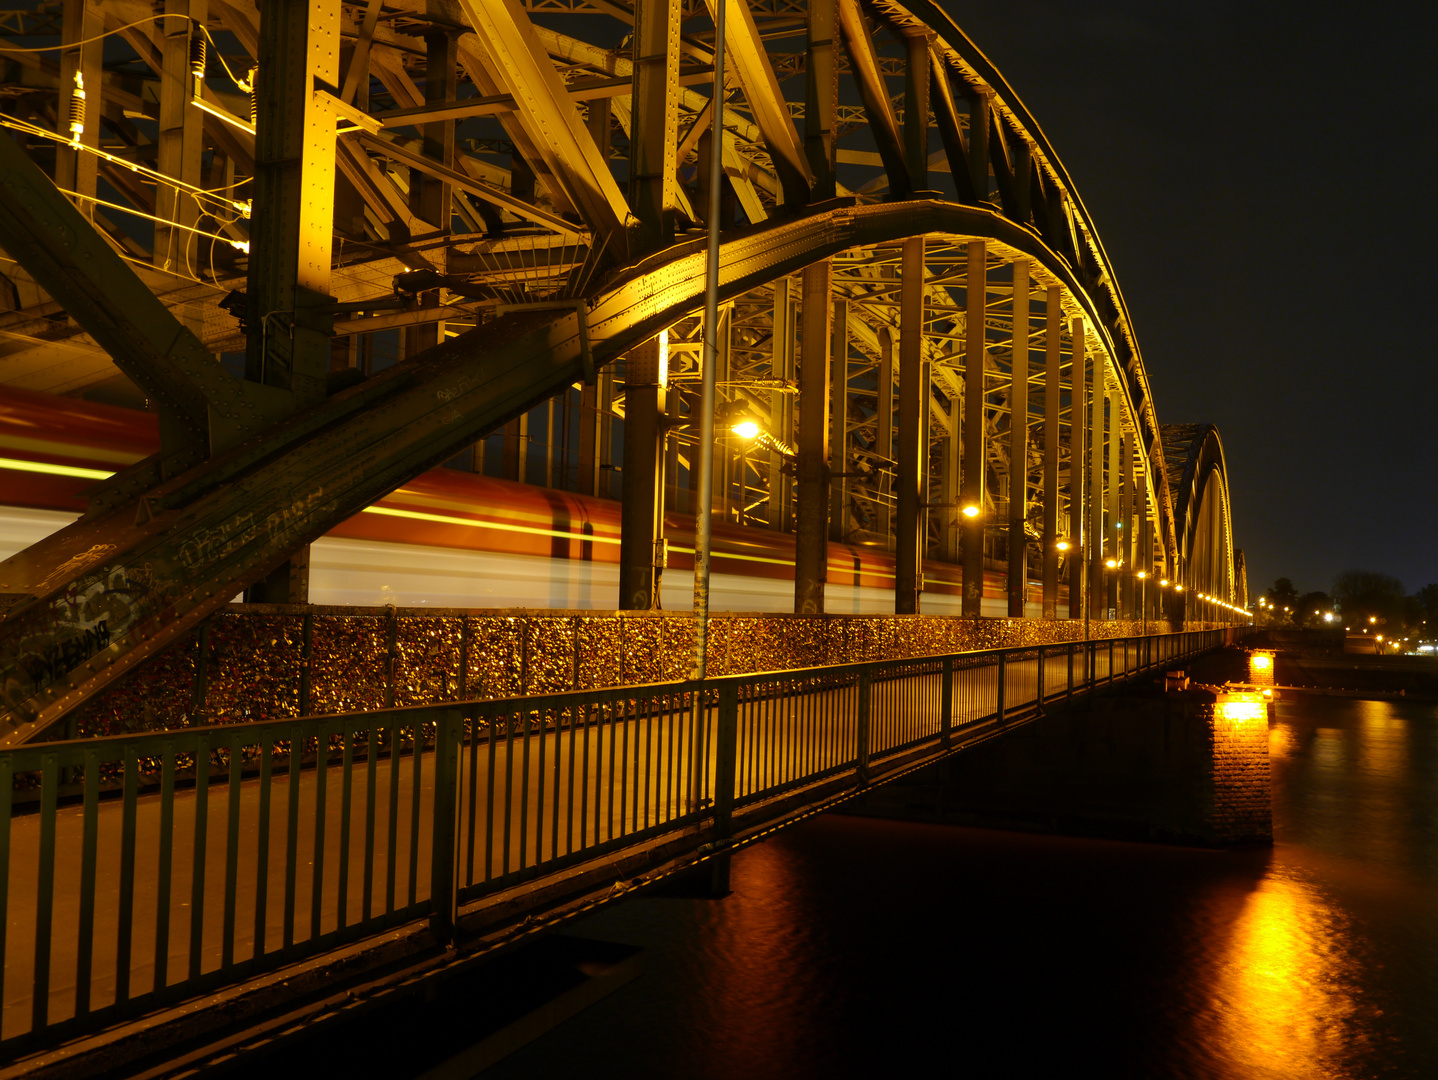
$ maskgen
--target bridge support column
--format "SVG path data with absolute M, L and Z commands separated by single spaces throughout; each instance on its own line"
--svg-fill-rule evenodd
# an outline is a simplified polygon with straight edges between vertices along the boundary
M 667 333 L 662 333 L 627 354 L 626 365 L 624 449 L 622 484 L 619 608 L 625 610 L 651 610 L 660 607 L 662 517 L 663 417 L 665 412 L 667 377 Z
M 829 536 L 835 542 L 844 542 L 848 532 L 848 483 L 845 474 L 849 471 L 847 454 L 848 444 L 847 422 L 848 418 L 848 301 L 836 297 L 833 302 L 830 371 L 831 385 L 829 410 L 830 414 L 829 459 L 830 483 Z
M 1105 499 L 1107 530 L 1105 538 L 1105 565 L 1110 558 L 1117 564 L 1107 574 L 1104 602 L 1106 613 L 1121 618 L 1120 585 L 1125 568 L 1122 564 L 1123 544 L 1120 491 L 1122 475 L 1120 461 L 1121 426 L 1120 420 L 1121 410 L 1120 395 L 1116 385 L 1111 385 L 1105 380 L 1105 395 L 1107 411 L 1106 441 L 1105 448 L 1107 457 Z
M 1122 482 L 1119 503 L 1119 518 L 1122 526 L 1118 536 L 1121 563 L 1119 607 L 1121 617 L 1130 619 L 1138 617 L 1139 613 L 1135 605 L 1135 574 L 1138 569 L 1135 547 L 1134 506 L 1133 435 L 1124 433 L 1120 442 L 1120 464 L 1119 471 Z
M 771 377 L 787 386 L 795 379 L 795 358 L 793 325 L 792 278 L 784 277 L 775 282 L 771 367 Z M 776 450 L 769 452 L 769 485 L 768 526 L 775 531 L 788 531 L 791 526 L 793 483 L 790 473 L 785 471 L 786 458 Z M 770 393 L 771 431 L 779 442 L 792 446 L 794 433 L 793 396 L 782 389 L 776 389 Z
M 640 252 L 660 250 L 672 243 L 676 193 L 675 160 L 677 151 L 680 6 L 665 0 L 640 0 L 634 5 L 632 118 L 631 125 L 631 202 L 638 220 L 635 242 Z M 708 159 L 703 159 L 700 172 L 708 170 Z
M 980 618 L 983 586 L 985 523 L 985 477 L 986 473 L 984 408 L 985 398 L 986 332 L 985 326 L 987 287 L 986 244 L 982 241 L 972 241 L 967 246 L 965 357 L 965 409 L 963 431 L 963 492 L 961 500 L 963 511 L 977 510 L 972 514 L 965 512 L 962 519 L 963 542 L 962 615 L 967 618 Z
M 1058 617 L 1059 555 L 1058 517 L 1060 497 L 1058 479 L 1061 389 L 1061 370 L 1060 337 L 1062 313 L 1059 286 L 1049 286 L 1046 295 L 1045 328 L 1044 434 L 1043 496 L 1044 504 L 1043 538 L 1042 542 L 1043 618 L 1051 621 Z
M 292 3 L 264 0 L 261 17 L 253 195 L 252 250 L 247 287 L 250 335 L 246 364 L 247 379 L 288 390 L 297 410 L 324 399 L 330 360 L 331 317 L 316 310 L 333 301 L 330 295 L 335 157 L 334 115 L 314 94 L 316 78 L 333 87 L 338 85 L 339 8 L 319 0 Z M 295 553 L 248 593 L 249 600 L 273 603 L 307 603 L 310 555 L 307 548 Z
M 1086 570 L 1088 563 L 1087 545 L 1092 542 L 1086 528 L 1085 501 L 1087 492 L 1086 435 L 1087 430 L 1084 320 L 1080 317 L 1071 320 L 1071 375 L 1069 504 L 1070 518 L 1070 548 L 1068 560 L 1069 619 L 1086 618 Z
M 893 429 L 894 407 L 893 363 L 893 336 L 888 326 L 879 331 L 879 349 L 876 429 L 876 446 L 879 454 L 888 460 L 894 457 Z M 878 533 L 881 543 L 888 549 L 893 529 L 893 511 L 890 503 L 886 497 L 880 502 L 878 510 Z M 879 494 L 887 496 L 893 493 L 893 474 L 890 468 L 881 473 Z
M 924 546 L 923 503 L 924 480 L 927 469 L 928 432 L 927 400 L 930 392 L 924 378 L 923 345 L 925 246 L 923 237 L 907 239 L 902 247 L 900 293 L 899 388 L 898 452 L 895 479 L 897 497 L 895 531 L 895 614 L 915 614 L 919 613 Z
M 1103 354 L 1094 352 L 1090 366 L 1090 408 L 1088 485 L 1089 495 L 1088 546 L 1089 581 L 1088 596 L 1089 618 L 1104 619 L 1106 615 L 1107 592 L 1106 588 L 1104 508 L 1105 486 L 1105 443 L 1106 377 Z
M 1013 313 L 1010 412 L 1008 550 L 1008 616 L 1021 619 L 1025 613 L 1028 544 L 1025 529 L 1027 514 L 1029 291 L 1029 269 L 1027 260 L 1019 259 L 1013 265 Z
M 437 29 L 425 35 L 427 76 L 424 87 L 425 102 L 430 105 L 455 100 L 458 84 L 458 37 L 454 34 Z M 434 226 L 442 233 L 450 232 L 453 207 L 453 191 L 450 185 L 412 169 L 410 173 L 410 209 L 415 217 Z M 423 124 L 423 154 L 446 168 L 453 168 L 455 163 L 455 121 L 439 120 Z M 404 354 L 407 358 L 445 341 L 444 321 L 436 320 L 407 327 L 403 331 Z M 426 297 L 437 302 L 439 293 L 428 293 Z
M 827 581 L 829 416 L 829 369 L 832 308 L 832 265 L 827 259 L 807 267 L 802 271 L 801 330 L 799 365 L 799 406 L 795 592 L 795 612 L 801 614 L 824 613 L 824 589 Z

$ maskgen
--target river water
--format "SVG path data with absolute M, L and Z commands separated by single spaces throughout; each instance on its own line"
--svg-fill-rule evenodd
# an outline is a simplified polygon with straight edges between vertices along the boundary
M 645 946 L 644 973 L 634 982 L 489 1070 L 484 1077 L 1018 1077 L 1297 1078 L 1438 1077 L 1438 705 L 1313 698 L 1281 703 L 1270 731 L 1276 844 L 1271 850 L 1219 852 L 822 815 L 736 856 L 727 900 L 643 899 L 622 903 L 574 926 L 573 933 Z

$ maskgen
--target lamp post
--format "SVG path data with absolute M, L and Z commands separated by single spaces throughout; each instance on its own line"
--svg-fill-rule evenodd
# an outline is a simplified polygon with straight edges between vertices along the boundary
M 710 561 L 712 542 L 712 494 L 715 402 L 717 374 L 717 340 L 721 194 L 723 172 L 724 32 L 725 2 L 714 5 L 715 42 L 713 60 L 711 144 L 706 275 L 703 327 L 702 363 L 695 518 L 693 662 L 690 676 L 698 681 L 706 678 Z

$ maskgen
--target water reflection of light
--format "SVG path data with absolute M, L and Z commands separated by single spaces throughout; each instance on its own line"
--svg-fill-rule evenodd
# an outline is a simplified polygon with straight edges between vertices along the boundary
M 1235 1067 L 1235 1076 L 1293 1078 L 1347 1075 L 1346 1065 L 1361 1058 L 1367 1034 L 1353 1025 L 1358 966 L 1351 920 L 1309 883 L 1278 866 L 1245 901 L 1221 958 L 1215 986 L 1219 1045 Z
M 1392 702 L 1374 700 L 1358 701 L 1360 737 L 1358 743 L 1360 767 L 1370 780 L 1395 781 L 1403 779 L 1407 771 L 1409 726 L 1407 720 L 1394 714 Z
M 1291 727 L 1285 724 L 1276 724 L 1269 729 L 1269 753 L 1270 761 L 1280 758 L 1286 758 L 1296 749 L 1297 741 Z

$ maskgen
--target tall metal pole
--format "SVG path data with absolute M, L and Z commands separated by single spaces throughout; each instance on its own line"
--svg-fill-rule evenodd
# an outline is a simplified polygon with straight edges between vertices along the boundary
M 726 2 L 720 0 L 714 7 L 715 39 L 712 99 L 713 111 L 708 216 L 708 245 L 703 333 L 702 374 L 698 439 L 698 472 L 695 494 L 694 627 L 692 679 L 704 679 L 707 673 L 707 643 L 711 541 L 712 483 L 716 382 L 721 193 L 723 154 L 724 57 L 725 53 L 724 30 Z

